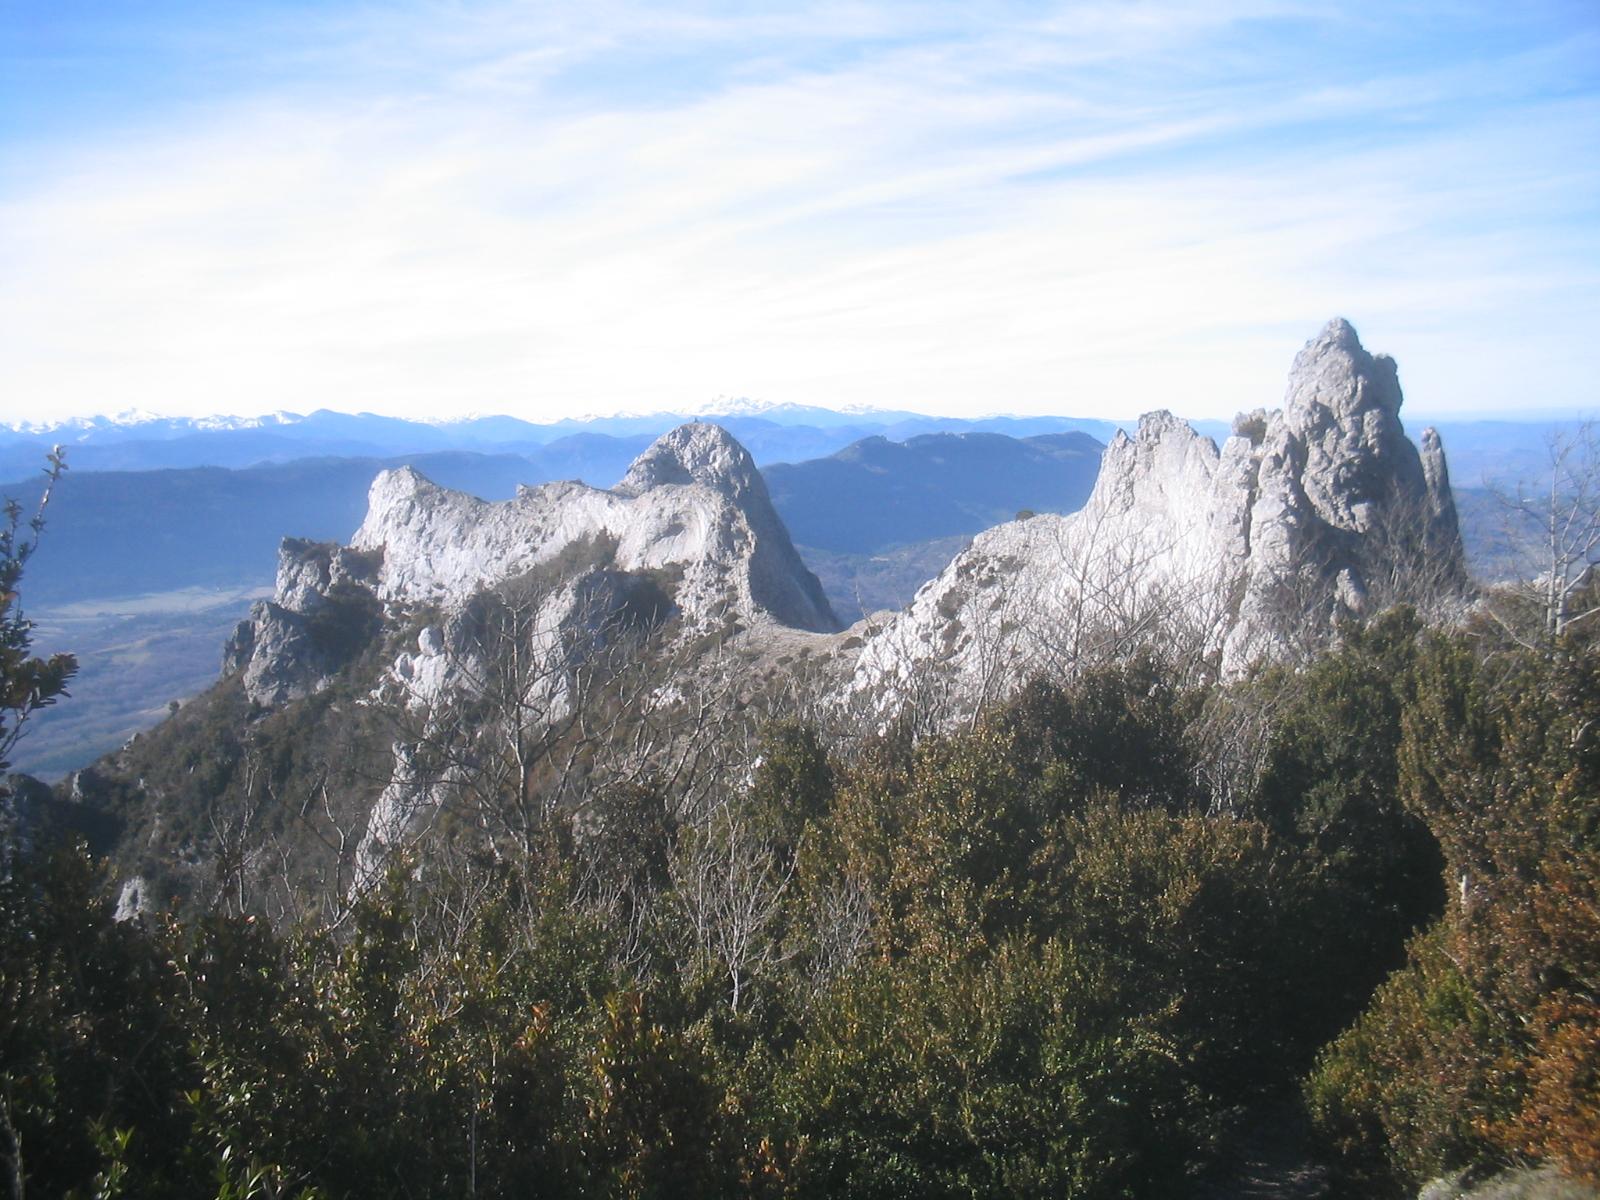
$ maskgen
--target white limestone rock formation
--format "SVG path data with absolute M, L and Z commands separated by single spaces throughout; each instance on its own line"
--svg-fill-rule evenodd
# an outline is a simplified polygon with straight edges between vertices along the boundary
M 388 780 L 371 805 L 353 865 L 357 890 L 372 878 L 393 851 L 426 825 L 452 794 L 470 792 L 485 764 L 524 759 L 547 731 L 554 733 L 583 705 L 583 690 L 633 672 L 645 636 L 675 616 L 674 646 L 691 647 L 705 637 L 821 634 L 839 627 L 819 585 L 797 555 L 749 454 L 717 426 L 695 423 L 671 431 L 639 457 L 617 488 L 607 491 L 570 481 L 523 488 L 512 500 L 491 503 L 437 486 L 410 468 L 382 472 L 371 485 L 368 511 L 349 548 L 285 541 L 273 601 L 260 603 L 229 643 L 224 669 L 239 672 L 248 697 L 269 706 L 318 691 L 378 638 L 414 621 L 416 629 L 368 685 L 366 701 L 392 711 L 397 729 Z M 511 796 L 527 792 L 528 780 L 495 780 Z
M 247 694 L 261 704 L 278 704 L 320 689 L 347 658 L 350 628 L 363 617 L 362 602 L 393 609 L 432 605 L 445 612 L 459 611 L 480 593 L 544 567 L 560 576 L 597 569 L 664 579 L 687 633 L 725 632 L 769 626 L 828 633 L 839 626 L 818 583 L 798 557 L 749 454 L 723 429 L 694 422 L 665 434 L 636 461 L 617 488 L 607 491 L 570 481 L 522 488 L 512 500 L 491 503 L 435 485 L 410 467 L 381 472 L 370 487 L 368 512 L 349 547 L 337 548 L 288 539 L 282 546 L 275 599 L 258 604 L 225 651 L 224 673 L 240 671 Z M 425 645 L 395 664 L 401 675 L 438 675 L 442 640 L 431 655 Z
M 565 722 L 583 702 L 581 680 L 609 677 L 626 668 L 625 660 L 634 650 L 626 634 L 656 625 L 665 615 L 665 598 L 648 577 L 610 569 L 591 569 L 530 597 L 500 593 L 448 613 L 440 624 L 423 627 L 413 649 L 400 652 L 371 698 L 405 711 L 400 721 L 414 740 L 393 743 L 390 777 L 371 810 L 355 861 L 355 883 L 360 888 L 456 788 L 471 782 L 464 764 L 492 758 L 510 730 L 536 744 L 543 732 Z M 419 745 L 452 746 L 449 754 L 418 754 Z M 423 764 L 428 758 L 441 759 L 430 772 Z
M 1085 508 L 1069 516 L 1037 515 L 990 529 L 919 592 L 909 608 L 866 639 L 847 692 L 881 706 L 937 699 L 970 709 L 1032 672 L 1065 673 L 1144 645 L 1234 674 L 1263 658 L 1287 656 L 1331 637 L 1337 615 L 1370 612 L 1395 601 L 1446 602 L 1463 594 L 1467 580 L 1444 459 L 1436 433 L 1427 430 L 1420 455 L 1398 420 L 1401 396 L 1393 360 L 1365 352 L 1348 322 L 1334 319 L 1296 357 L 1282 409 L 1243 415 L 1222 448 L 1165 411 L 1144 416 L 1134 437 L 1118 434 L 1104 454 L 1099 480 Z
M 617 487 L 609 492 L 571 481 L 521 489 L 513 500 L 491 503 L 435 486 L 409 467 L 380 474 L 371 486 L 368 515 L 351 543 L 356 550 L 384 553 L 377 593 L 386 601 L 459 603 L 478 589 L 552 561 L 571 545 L 603 539 L 616 542 L 611 564 L 623 571 L 664 570 L 682 573 L 675 600 L 688 625 L 710 626 L 733 619 L 749 623 L 771 622 L 821 633 L 838 628 L 819 584 L 797 556 L 749 453 L 719 426 L 693 422 L 667 433 L 643 453 Z
M 239 624 L 223 650 L 223 675 L 241 672 L 246 695 L 261 705 L 277 705 L 315 693 L 347 661 L 364 626 L 370 631 L 378 612 L 373 590 L 379 557 L 346 548 L 286 537 L 280 547 L 274 600 L 255 602 L 248 618 Z

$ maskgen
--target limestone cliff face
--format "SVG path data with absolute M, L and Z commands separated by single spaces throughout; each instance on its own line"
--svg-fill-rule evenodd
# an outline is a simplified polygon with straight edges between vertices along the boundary
M 1393 360 L 1366 353 L 1348 322 L 1335 319 L 1295 359 L 1282 409 L 1243 415 L 1222 448 L 1164 411 L 1142 418 L 1135 436 L 1119 435 L 1106 450 L 1094 492 L 1084 509 L 1067 517 L 1038 516 L 990 529 L 919 592 L 912 605 L 866 641 L 848 690 L 893 703 L 938 675 L 946 687 L 978 703 L 1032 670 L 1062 671 L 1145 644 L 1210 661 L 1227 674 L 1331 636 L 1337 615 L 1365 612 L 1399 600 L 1431 602 L 1462 594 L 1467 579 L 1442 450 L 1433 431 L 1426 432 L 1420 454 L 1399 422 L 1401 395 Z
M 1403 402 L 1393 359 L 1368 354 L 1347 321 L 1335 319 L 1295 359 L 1283 408 L 1266 421 L 1261 445 L 1250 450 L 1254 486 L 1247 491 L 1250 536 L 1244 600 L 1228 641 L 1228 663 L 1240 667 L 1281 639 L 1283 619 L 1310 615 L 1319 627 L 1330 603 L 1333 615 L 1363 612 L 1401 599 L 1425 604 L 1465 589 L 1467 576 L 1443 452 L 1436 430 L 1424 431 L 1422 452 L 1407 438 L 1398 415 Z
M 614 561 L 618 569 L 682 571 L 676 602 L 690 625 L 733 618 L 746 622 L 773 622 L 822 633 L 838 626 L 816 580 L 798 558 L 748 453 L 719 426 L 695 423 L 670 431 L 641 455 L 615 490 L 605 491 L 570 482 L 525 488 L 512 500 L 492 504 L 438 487 L 408 468 L 382 473 L 371 487 L 368 515 L 351 543 L 358 550 L 384 552 L 377 592 L 386 601 L 460 601 L 479 588 L 553 560 L 571 545 L 601 537 L 615 541 Z
M 839 627 L 817 581 L 797 556 L 750 455 L 719 427 L 697 423 L 676 428 L 653 444 L 610 492 L 567 481 L 522 489 L 512 500 L 492 503 L 436 486 L 411 468 L 382 472 L 371 485 L 367 515 L 347 548 L 285 540 L 273 601 L 259 603 L 226 648 L 225 672 L 237 672 L 251 701 L 277 705 L 319 691 L 362 654 L 369 670 L 379 647 L 377 674 L 360 676 L 369 703 L 388 708 L 397 718 L 389 778 L 370 803 L 353 867 L 358 888 L 453 792 L 471 783 L 464 761 L 490 761 L 503 746 L 477 747 L 475 736 L 498 737 L 508 721 L 522 750 L 576 712 L 583 679 L 628 669 L 623 659 L 646 652 L 632 636 L 676 617 L 684 646 L 707 634 L 828 633 Z M 418 630 L 397 641 L 404 622 Z M 506 786 L 521 795 L 526 781 Z
M 579 550 L 604 546 L 605 568 L 622 573 L 658 573 L 669 580 L 674 606 L 688 629 L 696 631 L 772 625 L 823 633 L 839 627 L 819 585 L 795 552 L 750 455 L 718 426 L 694 422 L 667 433 L 638 458 L 618 488 L 606 492 L 572 481 L 524 488 L 511 500 L 492 503 L 436 486 L 410 467 L 382 472 L 370 486 L 368 513 L 348 548 L 286 540 L 281 552 L 276 594 L 239 627 L 225 654 L 225 671 L 241 670 L 246 691 L 261 704 L 276 704 L 311 693 L 340 665 L 337 649 L 317 633 L 345 627 L 340 605 L 433 605 L 447 611 L 464 606 L 476 593 L 571 557 Z
M 260 704 L 275 706 L 316 692 L 346 662 L 353 638 L 347 636 L 350 623 L 370 625 L 377 615 L 373 590 L 379 556 L 289 537 L 280 546 L 274 600 L 256 602 L 249 617 L 238 625 L 223 651 L 223 675 L 240 672 L 247 695 Z

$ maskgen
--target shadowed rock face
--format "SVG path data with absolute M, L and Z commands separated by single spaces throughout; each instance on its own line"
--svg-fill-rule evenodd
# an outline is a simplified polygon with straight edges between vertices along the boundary
M 493 503 L 436 486 L 411 467 L 382 472 L 371 485 L 367 515 L 348 548 L 286 540 L 281 551 L 276 597 L 258 605 L 225 651 L 225 671 L 242 670 L 246 691 L 259 703 L 278 704 L 316 691 L 339 665 L 308 636 L 308 624 L 334 597 L 357 590 L 384 604 L 432 604 L 448 610 L 463 605 L 477 592 L 556 561 L 583 544 L 607 546 L 610 568 L 623 572 L 662 572 L 674 578 L 674 607 L 691 630 L 772 624 L 813 632 L 831 632 L 839 627 L 817 581 L 798 558 L 750 455 L 725 430 L 696 422 L 672 430 L 639 456 L 617 489 L 605 491 L 571 481 L 521 489 L 515 499 Z
M 1422 452 L 1407 438 L 1398 416 L 1402 399 L 1393 360 L 1366 352 L 1348 321 L 1331 321 L 1295 358 L 1282 408 L 1246 414 L 1222 448 L 1165 411 L 1144 416 L 1134 436 L 1118 435 L 1107 448 L 1094 492 L 1082 511 L 1065 517 L 1040 516 L 990 529 L 920 592 L 910 608 L 866 642 L 851 690 L 892 700 L 932 665 L 982 699 L 996 673 L 1017 677 L 1035 670 L 1069 671 L 1082 660 L 1152 643 L 1211 661 L 1225 673 L 1238 673 L 1262 658 L 1281 657 L 1332 635 L 1335 617 L 1372 611 L 1395 601 L 1447 603 L 1467 587 L 1462 550 L 1442 449 L 1433 430 L 1424 435 Z

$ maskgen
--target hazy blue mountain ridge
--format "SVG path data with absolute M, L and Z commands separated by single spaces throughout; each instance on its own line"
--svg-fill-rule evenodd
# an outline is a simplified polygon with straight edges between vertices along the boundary
M 238 469 L 194 467 L 144 471 L 68 471 L 53 496 L 47 534 L 29 571 L 27 600 L 46 605 L 200 586 L 229 586 L 271 581 L 281 537 L 344 541 L 362 520 L 371 481 L 381 469 L 409 463 L 436 483 L 493 500 L 510 497 L 518 486 L 570 478 L 609 488 L 649 440 L 577 433 L 521 455 L 450 451 L 379 457 L 315 457 Z M 997 434 L 923 434 L 902 445 L 877 436 L 852 445 L 831 458 L 765 468 L 775 506 L 797 542 L 832 551 L 863 554 L 893 545 L 977 532 L 1025 507 L 1062 512 L 1081 504 L 1092 484 L 1101 444 L 1084 433 L 1053 434 L 1020 440 Z M 0 492 L 30 507 L 37 502 L 43 476 L 0 485 Z
M 440 483 L 496 499 L 514 494 L 517 484 L 535 479 L 538 470 L 528 459 L 515 456 L 449 452 L 394 458 L 316 458 L 237 470 L 207 466 L 155 471 L 68 472 L 52 495 L 46 532 L 28 568 L 25 601 L 34 606 L 196 587 L 271 581 L 278 546 L 286 533 L 318 540 L 345 540 L 360 523 L 372 479 L 382 469 L 409 463 Z M 32 509 L 43 483 L 37 478 L 0 486 L 0 492 Z
M 1093 488 L 1103 444 L 1084 432 L 1018 438 L 992 433 L 945 433 L 917 436 L 898 443 L 880 435 L 863 439 L 829 457 L 796 464 L 775 464 L 763 470 L 774 501 L 796 544 L 849 553 L 869 553 L 896 545 L 977 532 L 1014 517 L 1020 508 L 1064 512 L 1080 508 Z
M 877 435 L 897 441 L 934 432 L 996 432 L 1018 437 L 1081 430 L 1105 441 L 1119 428 L 1114 422 L 1060 417 L 944 418 L 899 412 L 835 413 L 805 406 L 754 412 L 696 416 L 672 413 L 565 420 L 542 426 L 504 415 L 436 424 L 370 414 L 345 414 L 321 410 L 307 415 L 279 414 L 242 424 L 230 418 L 140 420 L 128 423 L 99 418 L 38 431 L 0 426 L 0 479 L 22 478 L 37 468 L 52 445 L 64 445 L 71 467 L 79 472 L 205 466 L 238 468 L 310 457 L 387 457 L 457 450 L 536 456 L 550 452 L 578 437 L 582 454 L 621 464 L 616 473 L 649 441 L 691 418 L 710 420 L 731 431 L 761 465 L 827 456 L 862 438 Z

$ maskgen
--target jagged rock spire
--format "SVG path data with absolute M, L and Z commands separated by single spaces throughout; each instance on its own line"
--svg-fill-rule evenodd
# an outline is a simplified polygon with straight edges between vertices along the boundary
M 1335 618 L 1397 601 L 1457 597 L 1467 585 L 1460 539 L 1439 437 L 1425 433 L 1422 454 L 1406 435 L 1399 416 L 1403 400 L 1393 360 L 1366 352 L 1350 322 L 1335 318 L 1307 343 L 1294 360 L 1281 409 L 1247 414 L 1222 449 L 1167 412 L 1147 414 L 1132 437 L 1120 435 L 1107 447 L 1093 495 L 1079 514 L 1011 523 L 987 532 L 920 592 L 910 608 L 867 642 L 852 689 L 890 694 L 930 663 L 956 678 L 986 679 L 1000 666 L 1015 678 L 1036 670 L 1063 671 L 1090 654 L 1114 655 L 1157 640 L 1232 671 L 1332 636 Z M 973 692 L 990 696 L 994 686 L 985 680 Z

